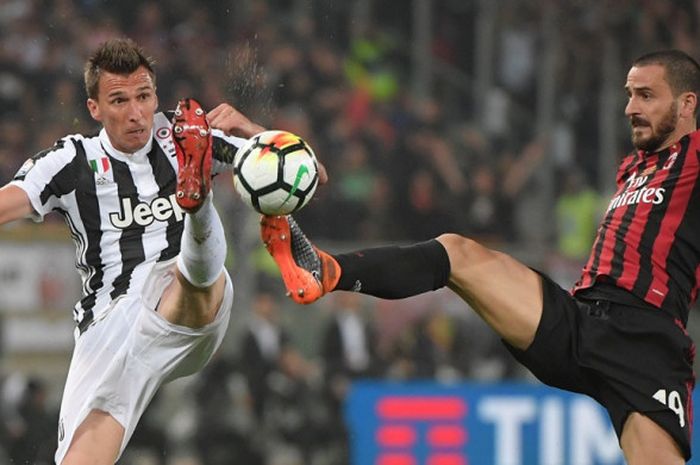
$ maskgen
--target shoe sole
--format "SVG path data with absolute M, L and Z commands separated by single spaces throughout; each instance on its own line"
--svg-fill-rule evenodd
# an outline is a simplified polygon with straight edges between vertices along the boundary
M 313 277 L 312 273 L 296 264 L 292 254 L 291 245 L 291 232 L 288 223 L 284 217 L 263 216 L 261 220 L 261 237 L 268 251 L 277 264 L 287 289 L 287 294 L 291 299 L 300 304 L 309 304 L 319 299 L 324 293 L 321 283 Z
M 173 139 L 177 148 L 178 168 L 176 195 L 176 201 L 185 211 L 192 212 L 200 208 L 209 193 L 210 185 L 211 161 L 211 130 L 206 119 L 206 114 L 199 103 L 193 99 L 183 99 L 178 104 L 175 114 L 175 120 L 173 126 Z

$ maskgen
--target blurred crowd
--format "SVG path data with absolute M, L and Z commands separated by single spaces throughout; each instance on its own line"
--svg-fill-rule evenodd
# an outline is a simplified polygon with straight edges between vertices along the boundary
M 126 35 L 138 41 L 157 60 L 159 106 L 169 110 L 181 96 L 196 96 L 209 108 L 228 100 L 264 126 L 292 130 L 308 140 L 328 168 L 333 181 L 316 195 L 315 206 L 303 214 L 309 232 L 338 240 L 425 239 L 449 229 L 496 242 L 522 239 L 515 213 L 525 193 L 538 189 L 536 173 L 544 162 L 553 162 L 556 182 L 553 196 L 597 186 L 612 173 L 599 173 L 599 124 L 604 76 L 600 56 L 609 41 L 614 42 L 619 66 L 613 98 L 623 101 L 624 73 L 631 58 L 658 47 L 678 47 L 698 56 L 696 3 L 689 0 L 526 1 L 500 0 L 493 2 L 432 0 L 432 32 L 425 49 L 432 53 L 432 88 L 418 97 L 412 84 L 418 71 L 411 47 L 415 35 L 411 6 L 396 8 L 395 2 L 308 0 L 191 1 L 7 0 L 0 5 L 0 136 L 0 182 L 8 181 L 27 156 L 48 147 L 63 134 L 94 131 L 95 125 L 86 112 L 81 67 L 86 56 L 105 38 Z M 554 87 L 553 102 L 546 108 L 539 107 L 546 50 L 555 42 L 553 74 L 545 81 Z M 629 149 L 621 105 L 610 106 L 621 128 L 619 153 Z M 485 95 L 475 95 L 476 75 L 488 68 Z M 538 110 L 552 111 L 553 118 L 545 129 L 537 128 Z M 496 32 L 495 39 L 485 45 L 482 36 L 484 22 Z M 488 60 L 475 60 L 484 49 L 492 53 Z M 356 6 L 365 5 L 371 12 L 363 14 Z
M 625 71 L 633 58 L 652 49 L 676 47 L 700 58 L 699 7 L 693 0 L 492 0 L 433 0 L 427 50 L 432 58 L 429 92 L 416 93 L 413 1 L 274 0 L 200 1 L 3 0 L 0 5 L 0 186 L 9 180 L 27 157 L 48 147 L 65 134 L 94 132 L 97 127 L 86 112 L 82 76 L 84 59 L 103 39 L 126 35 L 138 41 L 157 61 L 159 107 L 170 110 L 180 97 L 195 96 L 209 109 L 226 100 L 263 125 L 293 131 L 307 140 L 328 169 L 331 180 L 298 216 L 309 235 L 319 240 L 368 242 L 425 239 L 451 229 L 502 246 L 529 241 L 519 219 L 545 207 L 552 212 L 550 229 L 544 229 L 551 252 L 541 264 L 571 284 L 588 252 L 598 219 L 604 209 L 604 181 L 615 173 L 601 171 L 601 119 L 606 111 L 614 112 L 615 152 L 629 151 L 627 124 L 623 117 Z M 354 295 L 335 296 L 325 304 L 322 332 L 315 347 L 304 347 L 279 317 L 279 298 L 260 284 L 233 356 L 221 355 L 192 383 L 195 418 L 184 437 L 202 464 L 259 463 L 345 463 L 347 456 L 341 406 L 350 381 L 360 376 L 388 379 L 499 379 L 522 376 L 497 342 L 460 303 L 442 296 L 396 303 L 368 301 Z M 55 407 L 46 402 L 46 388 L 39 379 L 9 377 L 3 381 L 0 444 L 13 464 L 48 463 L 54 439 Z M 167 464 L 161 452 L 169 441 L 158 398 L 134 437 L 133 450 L 152 449 L 153 463 Z M 552 198 L 532 207 L 523 200 L 539 189 L 544 166 L 549 167 Z M 605 93 L 609 67 L 600 55 L 613 44 L 612 94 Z M 545 127 L 538 127 L 543 109 L 552 114 Z M 236 199 L 217 196 L 220 209 Z M 552 95 L 549 104 L 541 104 L 544 89 Z M 554 66 L 546 67 L 547 49 L 552 52 Z M 135 460 L 128 452 L 122 464 Z

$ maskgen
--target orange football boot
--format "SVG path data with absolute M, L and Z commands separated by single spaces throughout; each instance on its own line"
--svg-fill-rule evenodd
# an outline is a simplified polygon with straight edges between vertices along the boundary
M 261 220 L 261 237 L 268 251 L 278 265 L 289 296 L 296 302 L 302 304 L 312 303 L 335 288 L 341 275 L 341 269 L 336 260 L 328 254 L 314 247 L 291 216 L 270 216 L 264 215 Z

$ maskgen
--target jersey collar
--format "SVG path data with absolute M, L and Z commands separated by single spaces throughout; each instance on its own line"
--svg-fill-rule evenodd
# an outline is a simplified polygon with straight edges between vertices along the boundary
M 113 147 L 107 134 L 105 129 L 103 127 L 100 131 L 99 136 L 100 141 L 103 148 L 108 155 L 120 161 L 135 163 L 143 163 L 148 162 L 148 155 L 152 149 L 153 141 L 152 135 L 144 147 L 133 153 L 127 153 L 119 151 Z

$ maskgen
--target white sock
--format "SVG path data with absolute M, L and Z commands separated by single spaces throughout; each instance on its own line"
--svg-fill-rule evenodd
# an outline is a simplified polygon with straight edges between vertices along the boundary
M 224 268 L 224 263 L 227 252 L 227 246 L 223 226 L 212 201 L 212 194 L 210 193 L 202 206 L 197 212 L 185 215 L 183 234 L 181 240 L 181 249 L 177 262 L 178 268 L 185 278 L 196 287 L 209 287 L 217 280 Z

